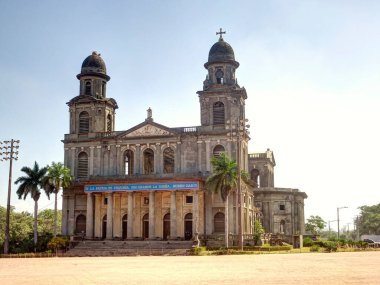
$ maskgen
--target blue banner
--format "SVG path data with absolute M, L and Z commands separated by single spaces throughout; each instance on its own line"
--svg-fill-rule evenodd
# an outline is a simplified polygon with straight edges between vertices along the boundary
M 199 189 L 199 181 L 188 181 L 186 182 L 178 182 L 156 183 L 152 183 L 146 184 L 148 183 L 134 184 L 111 184 L 89 185 L 85 185 L 84 192 L 105 192 L 140 191 L 163 190 L 195 190 Z

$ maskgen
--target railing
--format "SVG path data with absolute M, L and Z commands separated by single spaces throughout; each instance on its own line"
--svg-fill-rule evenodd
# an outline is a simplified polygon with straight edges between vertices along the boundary
M 249 153 L 249 158 L 267 158 L 267 154 L 265 153 L 251 153 L 250 155 Z

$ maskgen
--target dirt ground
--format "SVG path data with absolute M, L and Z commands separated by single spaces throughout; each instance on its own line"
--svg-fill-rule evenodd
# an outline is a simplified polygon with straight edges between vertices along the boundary
M 63 284 L 170 284 L 380 284 L 380 252 L 348 252 L 344 253 L 283 254 L 214 256 L 179 256 L 171 257 L 167 256 L 133 257 L 92 257 L 72 258 L 0 259 L 0 285 L 17 284 L 52 284 L 56 285 Z

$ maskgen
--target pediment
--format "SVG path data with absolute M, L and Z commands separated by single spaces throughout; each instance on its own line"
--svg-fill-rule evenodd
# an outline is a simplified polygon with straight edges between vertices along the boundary
M 139 137 L 156 136 L 160 136 L 173 135 L 173 133 L 166 129 L 162 128 L 159 127 L 149 123 L 135 129 L 131 129 L 131 131 L 123 135 L 123 137 Z

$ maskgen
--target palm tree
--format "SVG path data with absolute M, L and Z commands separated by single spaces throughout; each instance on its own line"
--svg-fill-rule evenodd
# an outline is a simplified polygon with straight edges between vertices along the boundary
M 44 187 L 46 192 L 50 194 L 50 193 L 54 193 L 55 197 L 54 206 L 54 238 L 57 234 L 57 195 L 61 188 L 65 188 L 69 186 L 71 182 L 72 178 L 70 173 L 70 169 L 66 167 L 60 162 L 57 163 L 53 162 L 48 168 L 48 173 L 44 180 Z
M 19 199 L 23 198 L 25 200 L 29 193 L 34 202 L 34 244 L 36 250 L 37 240 L 37 223 L 38 205 L 38 201 L 40 197 L 41 193 L 40 189 L 42 188 L 44 178 L 47 172 L 47 167 L 40 168 L 36 161 L 33 168 L 30 168 L 25 166 L 20 170 L 26 174 L 26 176 L 22 176 L 18 178 L 15 182 L 15 184 L 21 183 L 18 188 L 16 192 Z
M 214 171 L 214 173 L 207 179 L 206 184 L 209 191 L 216 193 L 220 193 L 223 202 L 225 206 L 225 243 L 227 249 L 228 247 L 228 235 L 229 231 L 228 222 L 228 200 L 231 190 L 237 186 L 238 179 L 238 175 L 237 164 L 235 160 L 230 160 L 225 153 L 221 153 L 219 156 L 213 157 L 211 161 Z

